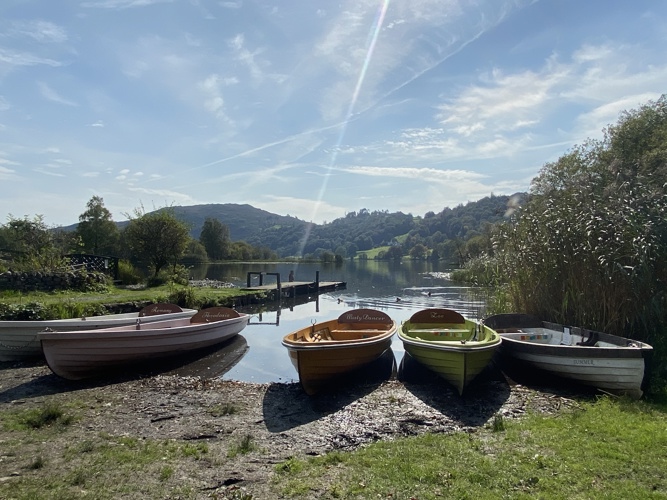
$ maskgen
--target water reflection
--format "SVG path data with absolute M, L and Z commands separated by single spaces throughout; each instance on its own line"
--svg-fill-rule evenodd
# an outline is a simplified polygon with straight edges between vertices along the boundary
M 314 280 L 318 270 L 321 281 L 343 281 L 347 283 L 346 289 L 320 295 L 283 298 L 280 303 L 238 308 L 242 312 L 251 313 L 252 317 L 243 334 L 247 341 L 248 350 L 231 369 L 222 375 L 223 379 L 262 383 L 298 381 L 298 376 L 281 341 L 285 335 L 308 324 L 337 317 L 348 309 L 369 308 L 384 311 L 400 324 L 421 308 L 442 307 L 454 309 L 467 317 L 478 318 L 484 314 L 485 290 L 460 286 L 448 280 L 447 269 L 426 262 L 409 262 L 401 263 L 368 261 L 338 265 L 280 263 L 262 264 L 211 264 L 190 269 L 193 278 L 226 281 L 240 287 L 246 286 L 247 272 L 278 272 L 285 281 L 290 271 L 294 268 L 296 281 Z M 391 345 L 396 364 L 401 362 L 404 352 L 402 344 L 395 335 Z
M 238 334 L 222 344 L 210 347 L 191 356 L 191 360 L 181 357 L 177 361 L 184 363 L 165 373 L 169 375 L 190 376 L 209 378 L 220 378 L 237 364 L 249 350 L 249 347 L 246 339 L 243 335 Z

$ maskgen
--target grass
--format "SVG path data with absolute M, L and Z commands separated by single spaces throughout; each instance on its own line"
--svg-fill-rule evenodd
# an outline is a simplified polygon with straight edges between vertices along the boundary
M 219 305 L 232 306 L 239 299 L 250 296 L 258 296 L 257 292 L 245 291 L 238 288 L 196 288 L 171 284 L 151 288 L 133 289 L 122 288 L 111 286 L 104 292 L 88 292 L 60 291 L 51 293 L 43 292 L 31 292 L 21 293 L 14 291 L 6 291 L 0 292 L 0 303 L 11 305 L 24 305 L 32 303 L 42 304 L 61 314 L 60 317 L 76 317 L 81 316 L 83 310 L 98 310 L 103 304 L 154 302 L 171 302 L 178 303 L 185 307 L 201 308 Z M 182 303 L 185 299 L 187 303 Z
M 377 247 L 367 250 L 357 252 L 355 259 L 359 259 L 360 254 L 366 254 L 367 258 L 370 260 L 372 260 L 376 258 L 380 252 L 384 251 L 385 253 L 390 247 L 388 246 L 380 246 L 382 247 Z
M 291 459 L 276 466 L 277 479 L 275 485 L 283 495 L 299 498 L 325 497 L 330 498 L 467 498 L 484 499 L 507 498 L 548 498 L 552 499 L 597 498 L 667 498 L 667 418 L 665 409 L 641 402 L 605 398 L 596 402 L 582 404 L 578 410 L 556 416 L 531 415 L 520 421 L 495 421 L 482 431 L 473 434 L 429 435 L 376 444 L 349 454 L 335 453 L 302 461 Z
M 275 477 L 270 486 L 274 497 L 309 498 L 388 498 L 397 499 L 474 498 L 478 500 L 504 498 L 594 499 L 599 498 L 667 498 L 667 407 L 648 402 L 602 397 L 595 401 L 579 403 L 573 410 L 563 410 L 555 415 L 530 414 L 519 420 L 496 417 L 472 433 L 431 434 L 376 443 L 353 452 L 336 451 L 312 458 L 291 457 L 274 466 Z M 227 443 L 145 438 L 134 435 L 112 435 L 76 425 L 68 425 L 64 422 L 82 423 L 84 412 L 97 403 L 73 400 L 65 404 L 52 403 L 35 409 L 0 408 L 0 427 L 4 430 L 0 450 L 0 477 L 16 473 L 10 480 L 0 482 L 0 498 L 25 499 L 60 498 L 201 498 L 201 485 L 217 477 L 216 464 L 254 452 L 251 460 L 261 460 L 261 450 L 251 434 L 242 434 Z M 253 498 L 239 488 L 231 498 Z
M 131 497 L 152 498 L 190 498 L 194 495 L 191 487 L 182 484 L 180 472 L 185 461 L 191 464 L 207 459 L 209 453 L 207 444 L 167 440 L 140 439 L 126 436 L 117 437 L 101 434 L 92 441 L 88 439 L 81 443 L 76 443 L 76 437 L 72 436 L 72 444 L 63 450 L 55 451 L 50 447 L 49 436 L 40 436 L 41 452 L 29 463 L 15 480 L 0 484 L 0 498 L 24 499 L 51 498 L 77 498 L 84 495 L 98 499 Z M 3 454 L 34 441 L 18 435 L 15 440 L 3 442 Z M 40 470 L 38 475 L 28 471 Z
M 27 410 L 7 412 L 0 416 L 0 423 L 4 428 L 12 430 L 33 430 L 40 429 L 44 427 L 63 427 L 72 423 L 75 417 L 67 414 L 61 405 L 54 403 L 48 403 L 41 407 Z
M 215 417 L 219 417 L 227 415 L 231 415 L 235 414 L 239 412 L 239 408 L 235 404 L 231 403 L 226 403 L 222 404 L 217 404 L 210 407 L 207 411 L 209 414 Z
M 231 446 L 227 454 L 228 458 L 233 458 L 239 455 L 244 455 L 252 452 L 258 450 L 258 447 L 254 441 L 253 437 L 249 434 L 244 434 L 241 438 L 237 443 Z

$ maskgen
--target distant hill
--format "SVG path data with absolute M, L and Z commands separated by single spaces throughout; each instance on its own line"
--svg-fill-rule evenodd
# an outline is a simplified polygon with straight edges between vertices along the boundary
M 398 238 L 407 234 L 416 235 L 431 247 L 438 241 L 455 239 L 466 240 L 481 233 L 486 225 L 498 223 L 504 219 L 511 196 L 491 196 L 453 208 L 446 207 L 439 213 L 430 212 L 422 217 L 398 212 L 359 210 L 325 224 L 313 224 L 294 217 L 278 215 L 255 208 L 250 205 L 224 204 L 201 205 L 184 207 L 173 207 L 177 216 L 192 227 L 191 233 L 194 238 L 198 238 L 206 217 L 216 218 L 230 229 L 230 236 L 233 241 L 245 241 L 254 246 L 269 248 L 281 256 L 317 254 L 326 251 L 348 255 L 375 247 L 390 244 Z M 524 192 L 512 196 L 525 197 Z
M 192 237 L 198 240 L 206 217 L 217 219 L 229 228 L 231 241 L 244 241 L 254 246 L 269 248 L 280 256 L 318 254 L 325 251 L 346 255 L 380 246 L 387 245 L 406 235 L 423 242 L 430 247 L 444 240 L 466 240 L 481 233 L 486 225 L 502 221 L 507 209 L 510 196 L 492 196 L 452 208 L 445 208 L 439 213 L 429 212 L 422 217 L 398 212 L 360 210 L 322 225 L 310 223 L 291 216 L 282 216 L 259 209 L 247 204 L 213 204 L 170 207 L 178 218 L 190 226 Z M 129 221 L 117 222 L 122 229 Z M 62 229 L 73 230 L 76 224 Z
M 217 219 L 228 227 L 232 241 L 245 241 L 254 245 L 261 240 L 262 235 L 268 231 L 288 230 L 294 228 L 303 231 L 308 223 L 295 217 L 279 215 L 256 208 L 248 204 L 205 204 L 207 205 L 183 206 L 173 207 L 174 213 L 177 217 L 190 225 L 192 238 L 198 239 L 206 218 L 212 218 Z

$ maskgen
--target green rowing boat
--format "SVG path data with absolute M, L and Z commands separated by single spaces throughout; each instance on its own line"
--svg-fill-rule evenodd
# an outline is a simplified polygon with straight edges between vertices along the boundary
M 488 365 L 501 342 L 500 336 L 493 330 L 475 321 L 465 318 L 457 312 L 449 309 L 427 309 L 416 312 L 408 321 L 403 323 L 398 335 L 403 343 L 406 353 L 453 385 L 462 396 L 465 387 Z

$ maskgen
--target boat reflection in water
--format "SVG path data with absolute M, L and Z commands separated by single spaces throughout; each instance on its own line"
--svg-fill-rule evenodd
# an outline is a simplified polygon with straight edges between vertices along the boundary
M 216 346 L 199 351 L 190 355 L 180 356 L 172 361 L 172 366 L 162 374 L 169 375 L 174 375 L 184 377 L 199 377 L 208 379 L 219 378 L 230 370 L 245 356 L 249 349 L 246 338 L 239 333 L 227 341 Z

